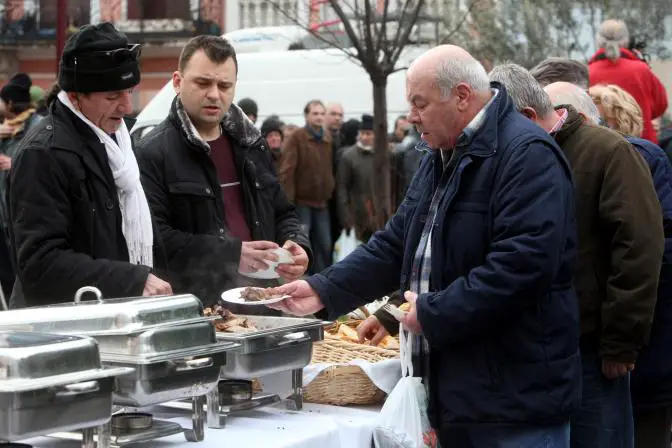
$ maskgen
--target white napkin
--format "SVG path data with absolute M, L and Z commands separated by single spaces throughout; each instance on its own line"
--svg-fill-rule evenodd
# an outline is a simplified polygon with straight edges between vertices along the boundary
M 376 387 L 388 394 L 390 393 L 401 377 L 401 365 L 399 359 L 392 359 L 373 363 L 362 360 L 354 360 L 340 365 L 352 365 L 359 366 L 370 379 Z M 303 385 L 306 386 L 311 382 L 325 369 L 335 364 L 319 363 L 321 364 L 311 364 L 303 368 Z

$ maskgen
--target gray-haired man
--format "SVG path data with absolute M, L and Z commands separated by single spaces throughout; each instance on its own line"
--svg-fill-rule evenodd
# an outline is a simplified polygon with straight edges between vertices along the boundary
M 419 336 L 416 341 L 415 375 L 425 376 L 429 403 L 428 415 L 442 445 L 450 448 L 493 447 L 533 448 L 541 443 L 548 448 L 569 448 L 569 417 L 579 398 L 578 312 L 573 284 L 576 239 L 571 171 L 559 148 L 545 132 L 518 114 L 503 87 L 490 83 L 483 67 L 474 57 L 459 47 L 442 45 L 417 58 L 407 72 L 407 96 L 410 108 L 409 121 L 421 132 L 427 153 L 399 208 L 386 227 L 341 262 L 312 277 L 281 286 L 277 290 L 292 297 L 272 306 L 300 316 L 326 308 L 331 319 L 401 286 L 411 307 L 402 324 Z
M 615 132 L 592 124 L 572 106 L 564 105 L 555 110 L 549 96 L 527 70 L 514 64 L 505 64 L 494 68 L 490 75 L 491 80 L 500 82 L 505 86 L 518 110 L 553 135 L 571 165 L 575 179 L 578 232 L 579 263 L 575 284 L 579 298 L 581 325 L 581 351 L 583 375 L 581 407 L 571 416 L 571 431 L 572 447 L 628 448 L 634 445 L 629 383 L 629 374 L 649 334 L 655 302 L 664 241 L 660 206 L 647 165 L 627 141 Z M 578 87 L 566 90 L 566 83 L 553 83 L 546 88 L 554 94 L 576 102 L 576 96 L 585 95 L 589 103 L 591 98 Z

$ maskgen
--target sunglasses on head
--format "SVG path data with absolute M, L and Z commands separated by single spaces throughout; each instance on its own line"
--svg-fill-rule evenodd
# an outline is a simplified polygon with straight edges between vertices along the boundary
M 142 48 L 141 44 L 133 44 L 124 48 L 120 48 L 111 50 L 105 50 L 88 52 L 77 55 L 73 59 L 75 65 L 82 64 L 97 67 L 104 67 L 112 65 L 118 65 L 129 61 L 130 60 L 135 61 L 140 57 Z

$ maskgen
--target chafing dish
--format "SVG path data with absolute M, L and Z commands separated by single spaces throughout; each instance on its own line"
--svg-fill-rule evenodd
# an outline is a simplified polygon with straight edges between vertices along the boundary
M 324 339 L 324 333 L 323 326 L 328 324 L 321 320 L 300 318 L 264 316 L 238 316 L 246 318 L 253 322 L 258 330 L 244 333 L 233 333 L 217 332 L 218 340 L 240 343 L 241 347 L 237 352 L 230 355 L 226 366 L 222 368 L 222 377 L 234 379 L 250 379 L 265 375 L 297 369 L 301 369 L 310 363 L 312 351 L 312 342 Z
M 93 446 L 93 428 L 108 424 L 112 413 L 112 400 L 115 377 L 129 373 L 133 369 L 102 367 L 98 347 L 94 339 L 86 337 L 13 331 L 0 332 L 0 440 L 13 441 L 44 435 L 58 431 L 85 429 L 85 446 Z
M 102 295 L 96 288 L 86 287 L 78 291 L 74 302 L 53 305 L 42 307 L 31 307 L 3 312 L 0 328 L 63 334 L 72 334 L 94 336 L 128 335 L 171 324 L 180 324 L 213 320 L 203 316 L 203 306 L 199 299 L 190 294 L 170 296 L 102 299 Z M 97 300 L 81 301 L 82 296 L 88 292 L 94 293 Z
M 135 371 L 118 379 L 115 394 L 115 404 L 134 407 L 143 407 L 168 401 L 204 395 L 216 387 L 222 366 L 227 363 L 227 351 L 237 348 L 238 344 L 225 341 L 217 342 L 214 328 L 209 322 L 202 322 L 154 329 L 127 337 L 98 338 L 108 351 L 102 354 L 105 365 L 133 367 Z
M 226 364 L 226 352 L 237 348 L 240 344 L 225 340 L 217 341 L 211 319 L 202 315 L 203 307 L 199 299 L 192 295 L 184 295 L 143 298 L 102 299 L 100 291 L 90 286 L 79 290 L 73 303 L 8 311 L 2 313 L 0 329 L 14 328 L 33 329 L 51 333 L 91 336 L 99 342 L 101 360 L 105 365 L 117 367 L 133 367 L 133 372 L 118 378 L 114 399 L 115 404 L 137 407 L 142 407 L 172 400 L 203 395 L 216 386 L 221 366 Z M 81 301 L 83 294 L 91 291 L 96 297 L 96 301 Z
M 237 349 L 241 344 L 216 338 L 212 319 L 202 316 L 203 307 L 199 299 L 192 295 L 184 295 L 143 298 L 103 299 L 97 288 L 87 287 L 79 290 L 74 303 L 9 311 L 2 313 L 0 328 L 33 328 L 60 334 L 88 335 L 98 340 L 101 360 L 105 366 L 132 369 L 117 379 L 114 390 L 114 404 L 131 407 L 143 407 L 173 400 L 190 399 L 194 401 L 194 427 L 184 433 L 187 438 L 195 441 L 203 439 L 202 422 L 204 414 L 205 395 L 216 388 L 221 369 L 227 362 L 227 352 Z M 89 302 L 80 301 L 85 292 L 94 292 L 97 301 Z
M 292 409 L 301 409 L 303 402 L 303 368 L 311 362 L 313 342 L 324 339 L 324 325 L 329 323 L 315 319 L 247 315 L 238 317 L 248 318 L 258 330 L 244 333 L 217 332 L 218 340 L 240 343 L 240 350 L 230 353 L 226 364 L 221 370 L 221 380 L 236 379 L 251 379 L 276 373 L 291 371 L 293 393 L 286 405 Z M 248 405 L 222 406 L 222 400 L 217 389 L 213 389 L 208 395 L 207 406 L 208 426 L 214 428 L 224 428 L 227 416 L 240 410 L 248 410 L 256 407 L 265 406 L 276 401 L 271 397 L 264 395 L 253 398 Z

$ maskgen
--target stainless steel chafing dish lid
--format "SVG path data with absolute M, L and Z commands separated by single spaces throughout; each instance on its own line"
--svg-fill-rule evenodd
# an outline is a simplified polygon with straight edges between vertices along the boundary
M 209 322 L 196 322 L 187 324 L 164 326 L 131 335 L 98 336 L 97 340 L 99 344 L 103 362 L 111 362 L 141 364 L 161 362 L 183 357 L 206 355 L 237 349 L 241 344 L 233 342 L 223 342 L 217 340 L 214 326 Z
M 213 318 L 203 317 L 203 305 L 197 297 L 189 294 L 154 297 L 142 297 L 102 299 L 98 289 L 90 287 L 86 287 L 79 290 L 74 302 L 41 307 L 33 307 L 3 312 L 0 316 L 0 330 L 12 330 L 35 331 L 49 333 L 70 334 L 94 336 L 105 335 L 127 335 L 169 324 L 211 321 Z M 95 292 L 97 301 L 80 301 L 85 292 Z
M 133 369 L 110 369 L 102 367 L 97 343 L 93 338 L 73 336 L 26 332 L 0 331 L 0 393 L 28 391 L 91 380 L 130 373 Z

